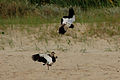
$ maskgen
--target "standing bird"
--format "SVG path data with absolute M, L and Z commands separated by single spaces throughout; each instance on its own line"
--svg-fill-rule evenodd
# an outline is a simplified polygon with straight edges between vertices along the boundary
M 75 14 L 73 8 L 70 8 L 69 11 L 69 15 L 67 16 L 63 16 L 63 18 L 61 20 L 61 27 L 59 29 L 59 34 L 64 34 L 67 30 L 69 28 L 74 28 L 74 25 L 72 24 L 75 20 Z M 66 30 L 65 27 L 65 26 L 67 26 Z
M 40 53 L 42 54 L 36 54 L 32 55 L 33 62 L 34 61 L 36 61 L 44 63 L 43 65 L 47 65 L 49 71 L 49 66 L 53 66 L 51 65 L 56 62 L 57 56 L 53 56 L 55 55 L 55 52 L 51 52 L 50 54 L 46 54 Z

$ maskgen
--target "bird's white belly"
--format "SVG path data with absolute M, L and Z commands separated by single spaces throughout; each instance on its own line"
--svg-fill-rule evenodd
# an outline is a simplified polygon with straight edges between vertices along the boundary
M 72 17 L 74 18 L 63 18 L 63 24 L 65 24 L 69 26 L 75 21 L 75 16 Z
M 67 18 L 68 19 L 64 18 L 63 19 L 63 24 L 67 24 L 65 25 L 70 26 L 71 24 L 71 20 Z
M 67 24 L 68 20 L 67 18 L 63 18 L 63 24 Z

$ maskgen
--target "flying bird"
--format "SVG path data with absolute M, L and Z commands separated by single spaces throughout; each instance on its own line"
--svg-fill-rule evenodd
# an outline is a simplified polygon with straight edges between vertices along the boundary
M 63 18 L 61 20 L 61 27 L 59 28 L 59 32 L 60 34 L 64 34 L 67 30 L 69 28 L 74 28 L 73 22 L 75 21 L 75 14 L 73 8 L 71 8 L 70 7 L 68 16 L 63 16 Z M 67 26 L 66 30 L 65 27 L 65 26 Z
M 42 54 L 36 54 L 32 55 L 33 62 L 34 61 L 36 61 L 44 63 L 43 65 L 47 65 L 49 71 L 49 66 L 53 66 L 51 65 L 56 62 L 57 56 L 53 56 L 55 55 L 55 52 L 52 52 L 49 54 L 40 53 Z

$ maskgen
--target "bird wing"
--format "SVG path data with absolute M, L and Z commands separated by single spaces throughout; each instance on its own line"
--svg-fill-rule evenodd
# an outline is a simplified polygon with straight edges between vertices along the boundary
M 70 26 L 75 20 L 75 14 L 73 8 L 70 8 L 69 11 L 69 15 L 67 16 L 63 16 L 63 18 L 61 20 L 61 24 L 67 24 L 65 25 Z
M 75 21 L 75 14 L 72 18 L 68 19 L 68 23 L 71 24 Z
M 51 64 L 52 62 L 52 58 L 47 54 L 40 54 L 40 56 L 45 58 L 46 59 L 48 64 Z
M 69 11 L 69 16 L 68 14 L 69 18 L 72 18 L 75 14 L 73 8 L 70 8 Z

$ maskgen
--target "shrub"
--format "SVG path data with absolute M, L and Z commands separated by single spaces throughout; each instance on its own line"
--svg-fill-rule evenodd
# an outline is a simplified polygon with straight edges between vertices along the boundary
M 22 16 L 27 15 L 30 10 L 29 9 L 27 6 L 21 3 L 18 3 L 13 1 L 13 2 L 8 3 L 4 2 L 0 2 L 0 16 L 4 18 L 9 17 L 18 16 Z

